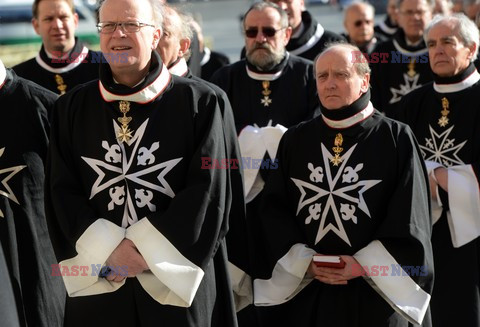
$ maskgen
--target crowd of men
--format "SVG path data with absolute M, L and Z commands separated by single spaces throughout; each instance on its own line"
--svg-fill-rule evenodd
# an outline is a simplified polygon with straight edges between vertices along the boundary
M 227 57 L 206 47 L 201 28 L 188 14 L 158 0 L 101 0 L 97 14 L 101 52 L 90 51 L 74 34 L 79 20 L 72 0 L 34 0 L 32 26 L 44 41 L 36 57 L 7 69 L 0 60 L 0 100 L 4 125 L 0 140 L 0 315 L 4 326 L 168 326 L 209 327 L 322 326 L 333 327 L 480 326 L 480 106 L 475 95 L 480 88 L 480 76 L 476 67 L 480 37 L 473 13 L 455 13 L 447 1 L 419 0 L 389 0 L 385 21 L 374 27 L 374 7 L 367 2 L 354 2 L 344 9 L 344 35 L 328 31 L 307 11 L 303 0 L 277 0 L 252 3 L 243 16 L 244 48 L 240 60 L 230 64 Z

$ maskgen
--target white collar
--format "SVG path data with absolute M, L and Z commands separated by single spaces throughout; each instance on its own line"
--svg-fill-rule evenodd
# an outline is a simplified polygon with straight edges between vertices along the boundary
M 99 86 L 100 92 L 103 98 L 107 102 L 109 102 L 121 100 L 139 103 L 142 104 L 148 103 L 152 101 L 162 94 L 168 85 L 171 79 L 171 75 L 164 64 L 161 71 L 161 72 L 157 78 L 149 85 L 142 89 L 134 93 L 126 95 L 115 94 L 108 91 L 99 79 Z
M 396 27 L 391 27 L 387 25 L 385 21 L 381 21 L 379 24 L 380 29 L 387 33 L 392 35 L 396 32 L 398 28 Z
M 400 45 L 397 40 L 393 39 L 393 43 L 395 48 L 401 53 L 405 55 L 412 56 L 418 56 L 428 52 L 429 51 L 425 48 L 423 48 L 419 50 L 413 52 L 405 49 L 402 47 Z
M 87 58 L 88 54 L 88 48 L 84 46 L 81 52 L 77 58 L 71 63 L 64 67 L 60 68 L 53 68 L 43 61 L 43 60 L 40 56 L 40 54 L 37 54 L 36 58 L 35 58 L 38 64 L 44 69 L 52 73 L 60 74 L 68 72 L 79 66 Z
M 6 80 L 6 69 L 3 63 L 0 58 L 0 89 L 2 88 Z
M 301 21 L 297 31 L 293 34 L 291 36 L 292 40 L 293 38 L 297 38 L 300 37 L 303 32 L 305 29 L 305 27 L 303 21 Z
M 339 129 L 343 129 L 348 128 L 366 119 L 372 115 L 374 111 L 374 110 L 373 106 L 371 102 L 369 102 L 366 108 L 365 108 L 356 114 L 352 116 L 342 120 L 337 120 L 339 121 L 329 119 L 322 115 L 322 118 L 327 125 L 332 128 Z
M 203 57 L 200 63 L 201 67 L 202 66 L 209 62 L 211 55 L 211 50 L 207 47 L 205 45 L 203 52 Z
M 434 82 L 433 87 L 436 92 L 441 93 L 451 93 L 460 91 L 465 89 L 473 85 L 479 81 L 480 79 L 480 75 L 476 69 L 468 76 L 468 77 L 461 81 L 457 83 L 449 84 L 438 84 Z
M 184 58 L 180 58 L 175 64 L 168 69 L 169 72 L 173 75 L 184 77 L 187 74 L 188 70 L 188 66 L 185 59 Z
M 410 41 L 405 35 L 405 41 L 408 46 L 412 46 L 413 47 L 420 45 L 421 41 L 422 43 L 422 39 L 421 37 L 418 41 L 414 42 Z
M 318 22 L 315 34 L 303 45 L 295 49 L 289 51 L 294 55 L 298 55 L 302 53 L 307 51 L 317 44 L 317 43 L 323 35 L 324 34 L 324 30 L 323 26 L 319 23 Z

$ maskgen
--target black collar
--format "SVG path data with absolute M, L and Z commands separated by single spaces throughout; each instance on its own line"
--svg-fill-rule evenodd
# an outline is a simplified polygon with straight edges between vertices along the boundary
M 61 74 L 70 71 L 78 66 L 87 59 L 88 53 L 88 49 L 80 42 L 75 37 L 75 45 L 66 56 L 62 53 L 52 53 L 52 58 L 49 57 L 47 53 L 43 44 L 36 58 L 37 63 L 43 68 L 53 73 Z
M 156 51 L 152 51 L 152 54 L 149 72 L 143 81 L 134 87 L 133 88 L 120 84 L 114 83 L 110 66 L 106 63 L 100 63 L 100 74 L 99 86 L 101 94 L 104 100 L 108 102 L 122 100 L 140 103 L 148 103 L 154 100 L 158 97 L 172 85 L 172 80 L 171 75 L 161 60 L 160 57 Z
M 414 46 L 407 45 L 406 41 L 406 37 L 404 31 L 400 27 L 394 35 L 393 39 L 393 43 L 396 49 L 396 50 L 405 55 L 410 56 L 418 56 L 428 52 L 428 50 L 425 43 L 423 39 L 421 41 L 418 45 Z
M 338 129 L 342 129 L 350 127 L 355 125 L 363 121 L 372 115 L 375 110 L 370 102 L 370 91 L 368 91 L 350 105 L 334 110 L 330 110 L 325 108 L 320 104 L 322 114 L 322 118 L 327 125 L 332 128 Z
M 434 74 L 434 84 L 433 86 L 436 92 L 441 93 L 449 93 L 458 92 L 463 90 L 477 83 L 480 79 L 480 75 L 477 71 L 475 64 L 471 63 L 465 70 L 458 74 L 454 76 L 450 77 L 441 77 Z
M 248 76 L 256 80 L 269 80 L 271 81 L 277 79 L 281 75 L 283 70 L 286 66 L 288 62 L 289 56 L 290 56 L 288 52 L 286 52 L 284 57 L 281 62 L 272 69 L 268 71 L 264 71 L 260 70 L 255 66 L 250 63 L 246 58 L 244 59 L 246 63 L 246 68 Z

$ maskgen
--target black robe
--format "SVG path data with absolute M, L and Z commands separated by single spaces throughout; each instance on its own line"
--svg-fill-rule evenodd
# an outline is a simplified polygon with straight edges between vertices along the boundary
M 235 311 L 227 267 L 225 236 L 228 230 L 228 216 L 232 198 L 227 167 L 207 167 L 208 160 L 228 159 L 227 151 L 232 148 L 224 136 L 223 119 L 219 99 L 212 89 L 197 82 L 170 75 L 157 53 L 153 52 L 150 73 L 142 83 L 133 89 L 114 83 L 109 66 L 101 65 L 100 82 L 92 82 L 73 90 L 58 101 L 53 115 L 51 147 L 47 169 L 48 192 L 47 205 L 48 220 L 54 246 L 68 294 L 65 326 L 85 326 L 94 316 L 96 325 L 111 324 L 118 326 L 159 326 L 236 326 Z M 151 269 L 121 283 L 111 283 L 99 276 L 99 271 L 112 251 L 125 238 L 131 239 Z M 133 118 L 129 124 L 133 138 L 126 143 L 118 142 L 115 135 L 121 130 L 116 118 L 121 116 L 118 100 L 128 101 L 131 109 L 127 115 Z M 72 273 L 74 266 L 84 266 L 88 276 Z
M 392 115 L 398 106 L 399 102 L 404 95 L 430 81 L 433 79 L 428 56 L 428 50 L 423 40 L 419 45 L 414 47 L 406 45 L 405 36 L 403 30 L 399 29 L 392 40 L 378 44 L 372 52 L 376 54 L 386 54 L 382 57 L 371 58 L 371 82 L 372 102 L 374 106 L 388 115 Z M 412 60 L 415 63 L 411 64 Z
M 47 118 L 47 110 L 52 107 L 57 96 L 34 83 L 18 77 L 10 68 L 6 70 L 0 61 L 0 98 L 3 125 L 0 135 L 0 239 L 12 283 L 20 320 L 22 326 L 61 326 L 63 319 L 65 292 L 61 278 L 52 276 L 52 267 L 56 261 L 48 233 L 44 210 L 44 169 L 47 153 L 49 126 Z M 5 323 L 1 315 L 1 325 Z
M 388 15 L 386 15 L 386 17 L 383 21 L 373 27 L 376 34 L 381 35 L 382 35 L 382 39 L 387 40 L 391 39 L 397 31 L 398 30 L 398 26 L 393 24 Z
M 79 85 L 89 81 L 98 79 L 98 75 L 99 63 L 105 60 L 103 56 L 100 52 L 95 52 L 88 49 L 80 42 L 76 40 L 75 46 L 70 52 L 68 58 L 64 59 L 53 59 L 48 57 L 43 45 L 36 57 L 28 60 L 13 67 L 17 75 L 34 82 L 44 87 L 53 92 L 61 95 Z M 127 60 L 123 56 L 116 58 L 107 58 L 113 60 Z M 54 56 L 60 54 L 53 54 Z
M 0 315 L 2 318 L 2 323 L 6 326 L 12 327 L 16 327 L 20 326 L 19 315 L 13 291 L 12 285 L 7 266 L 1 245 L 0 247 L 0 280 L 2 287 L 2 292 L 0 292 Z
M 423 325 L 430 326 L 428 308 L 433 278 L 433 265 L 430 238 L 431 226 L 426 175 L 417 144 L 410 129 L 406 126 L 383 116 L 369 102 L 369 95 L 364 95 L 349 107 L 331 111 L 322 109 L 322 115 L 290 129 L 284 134 L 277 153 L 278 169 L 272 171 L 265 187 L 261 207 L 259 228 L 264 236 L 267 260 L 258 263 L 264 265 L 264 275 L 254 281 L 255 305 L 278 305 L 277 316 L 269 325 L 344 327 L 359 326 L 410 326 L 409 321 L 420 322 L 424 316 Z M 353 256 L 369 273 L 369 278 L 358 277 L 348 281 L 348 285 L 328 285 L 304 276 L 314 253 Z M 334 143 L 340 134 L 342 138 L 340 155 L 341 162 L 333 165 Z
M 454 77 L 444 78 L 435 77 L 435 83 L 430 83 L 414 91 L 402 100 L 400 113 L 396 118 L 409 124 L 418 140 L 429 174 L 438 165 L 448 168 L 448 193 L 439 188 L 440 201 L 432 201 L 434 227 L 432 236 L 435 264 L 435 284 L 431 305 L 433 325 L 437 327 L 458 326 L 480 326 L 480 246 L 478 220 L 480 216 L 480 193 L 479 189 L 480 163 L 480 103 L 471 99 L 477 99 L 480 92 L 480 76 L 472 63 L 467 70 Z M 442 99 L 448 100 L 448 123 L 443 128 L 438 122 L 442 116 Z
M 205 80 L 209 81 L 215 72 L 222 67 L 223 67 L 231 63 L 228 57 L 222 53 L 210 50 L 209 48 L 205 47 L 202 56 L 201 63 L 200 61 L 201 67 L 201 78 Z

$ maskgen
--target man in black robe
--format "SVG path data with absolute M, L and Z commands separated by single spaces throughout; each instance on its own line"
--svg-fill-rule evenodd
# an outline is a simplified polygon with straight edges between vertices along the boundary
M 224 131 L 227 144 L 234 146 L 228 151 L 229 159 L 239 162 L 241 160 L 238 145 L 232 110 L 227 96 L 223 90 L 216 85 L 194 76 L 187 65 L 186 60 L 189 55 L 190 40 L 193 33 L 190 18 L 173 7 L 164 5 L 163 32 L 157 47 L 157 51 L 171 74 L 198 81 L 213 89 L 221 101 L 220 109 L 224 118 Z M 232 208 L 230 214 L 230 227 L 227 236 L 227 243 L 230 275 L 237 311 L 252 303 L 253 299 L 251 280 L 249 275 L 248 250 L 245 221 L 245 204 L 243 192 L 242 171 L 238 165 L 238 169 L 231 169 L 229 178 L 233 190 L 237 191 L 232 196 Z
M 435 284 L 431 305 L 433 326 L 480 326 L 480 257 L 480 227 L 479 223 L 480 211 L 480 192 L 478 187 L 480 172 L 480 122 L 478 96 L 480 92 L 480 77 L 473 63 L 478 53 L 479 33 L 474 23 L 462 14 L 455 14 L 451 16 L 436 16 L 425 32 L 425 40 L 429 49 L 430 66 L 435 74 L 434 81 L 414 91 L 402 100 L 399 113 L 396 118 L 409 124 L 416 136 L 429 174 L 432 199 L 432 217 L 434 224 L 432 238 L 435 267 Z
M 382 37 L 388 40 L 391 39 L 396 32 L 398 28 L 397 19 L 398 12 L 397 7 L 397 0 L 388 0 L 387 7 L 387 13 L 384 20 L 374 26 L 374 31 L 378 34 L 384 36 Z
M 32 8 L 33 14 L 32 25 L 36 32 L 42 39 L 42 46 L 37 56 L 13 67 L 14 71 L 21 77 L 31 80 L 55 93 L 63 95 L 75 86 L 98 78 L 98 65 L 103 59 L 102 54 L 90 50 L 75 37 L 74 32 L 78 25 L 78 15 L 75 11 L 73 0 L 35 0 Z M 107 58 L 111 60 L 126 60 L 122 54 L 119 58 Z
M 101 64 L 100 82 L 93 81 L 73 90 L 58 100 L 53 116 L 51 148 L 47 170 L 48 190 L 47 208 L 49 225 L 62 276 L 68 292 L 65 326 L 83 326 L 94 320 L 96 325 L 137 326 L 236 326 L 235 311 L 227 267 L 228 261 L 225 243 L 233 191 L 229 178 L 229 150 L 235 147 L 225 138 L 221 101 L 212 89 L 195 81 L 172 76 L 155 51 L 161 36 L 161 15 L 158 0 L 107 0 L 101 4 L 99 29 L 102 52 L 128 53 L 128 63 Z
M 48 233 L 44 210 L 44 169 L 47 153 L 49 126 L 46 112 L 52 108 L 57 95 L 31 82 L 19 77 L 10 69 L 6 69 L 0 60 L 0 100 L 2 111 L 3 128 L 0 133 L 0 246 L 4 255 L 8 271 L 2 273 L 2 280 L 10 279 L 18 312 L 10 312 L 20 320 L 20 326 L 39 326 L 46 327 L 62 325 L 65 300 L 65 291 L 61 278 L 52 274 L 52 267 L 56 261 Z M 2 283 L 2 297 L 8 295 L 9 284 Z M 1 315 L 1 324 L 9 327 L 8 316 Z
M 366 62 L 359 63 L 352 60 L 358 48 L 346 43 L 326 49 L 315 62 L 317 85 L 323 115 L 291 128 L 284 134 L 278 149 L 278 169 L 272 171 L 265 187 L 261 206 L 259 227 L 264 237 L 268 259 L 260 263 L 265 265 L 265 276 L 254 280 L 255 305 L 277 305 L 281 308 L 275 322 L 277 326 L 309 326 L 341 327 L 430 325 L 428 308 L 433 279 L 433 264 L 430 237 L 431 226 L 428 193 L 428 182 L 418 146 L 410 129 L 405 125 L 384 117 L 370 104 L 369 83 L 369 68 Z M 315 254 L 327 255 L 346 266 L 336 268 L 316 266 L 312 259 Z
M 373 105 L 388 115 L 392 115 L 396 109 L 402 96 L 428 82 L 433 78 L 428 60 L 428 51 L 422 37 L 424 29 L 431 19 L 433 4 L 432 0 L 399 0 L 398 5 L 398 18 L 399 28 L 392 40 L 378 44 L 375 48 L 369 60 L 372 70 L 371 88 Z

